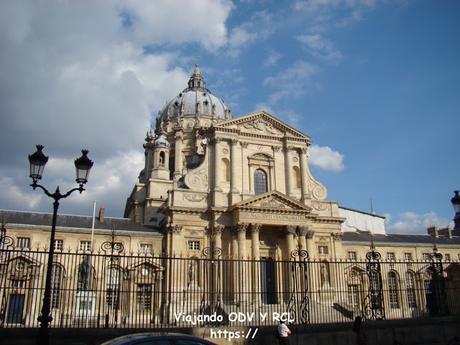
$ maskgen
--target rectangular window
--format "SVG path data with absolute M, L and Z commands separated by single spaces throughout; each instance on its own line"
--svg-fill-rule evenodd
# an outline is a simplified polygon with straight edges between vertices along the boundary
M 357 259 L 357 255 L 356 251 L 348 251 L 348 259 L 352 261 L 356 261 Z
M 422 260 L 427 261 L 431 260 L 431 254 L 429 253 L 422 253 Z
M 136 300 L 137 302 L 138 307 L 142 310 L 150 310 L 151 308 L 152 296 L 152 285 L 150 284 L 137 284 Z
M 55 239 L 57 240 L 54 240 L 54 250 L 57 251 L 62 251 L 63 249 L 63 240 L 59 239 Z
M 387 252 L 387 261 L 396 261 L 396 257 L 394 252 Z
M 91 241 L 80 241 L 79 248 L 80 251 L 91 251 Z
M 444 257 L 446 262 L 450 262 L 451 260 L 451 255 L 448 253 L 446 253 Z
M 193 240 L 189 240 L 191 241 L 188 241 L 188 250 L 197 251 L 201 250 L 200 249 L 200 241 Z
M 140 253 L 143 254 L 153 254 L 153 248 L 152 244 L 141 243 L 140 246 Z
M 408 252 L 404 253 L 404 260 L 407 261 L 413 261 L 413 258 L 412 253 L 406 253 Z
M 318 247 L 318 251 L 319 255 L 327 255 L 328 253 L 328 247 L 326 246 L 321 245 L 319 246 Z
M 349 303 L 351 307 L 356 308 L 354 309 L 359 308 L 360 305 L 359 300 L 359 292 L 358 285 L 356 284 L 349 284 L 348 287 L 348 303 Z
M 26 237 L 18 237 L 17 240 L 17 247 L 19 248 L 26 249 L 30 249 L 30 238 Z
M 24 288 L 25 286 L 25 281 L 23 280 L 15 280 L 17 279 L 13 280 L 12 279 L 11 284 L 12 288 L 19 289 Z

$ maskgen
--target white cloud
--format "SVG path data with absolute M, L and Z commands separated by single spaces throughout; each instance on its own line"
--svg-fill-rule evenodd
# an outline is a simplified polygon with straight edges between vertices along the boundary
M 374 7 L 378 0 L 296 0 L 293 7 L 297 10 L 302 10 L 313 11 L 318 10 L 324 8 L 329 8 L 346 7 L 351 8 L 370 7 Z
M 95 162 L 93 178 L 88 185 L 88 192 L 79 197 L 71 196 L 70 204 L 93 197 L 90 186 L 104 186 L 96 197 L 111 203 L 115 192 L 111 186 L 119 186 L 125 193 L 135 182 L 138 172 L 127 179 L 122 171 L 116 168 L 126 156 L 133 162 L 133 151 L 142 152 L 142 141 L 150 122 L 151 114 L 159 110 L 165 102 L 185 86 L 190 72 L 175 66 L 181 61 L 180 50 L 183 44 L 200 44 L 211 51 L 227 45 L 226 21 L 233 6 L 228 0 L 169 1 L 113 1 L 97 2 L 67 1 L 46 1 L 36 2 L 4 1 L 0 2 L 0 101 L 2 161 L 0 167 L 2 183 L 12 186 L 26 186 L 9 189 L 18 201 L 21 190 L 26 191 L 27 185 L 16 176 L 8 172 L 18 168 L 23 169 L 26 156 L 34 150 L 34 144 L 43 144 L 47 153 L 52 157 L 46 169 L 48 184 L 58 183 L 63 186 L 71 185 L 73 180 L 72 162 L 59 161 L 77 157 L 81 148 L 89 148 L 91 157 Z M 13 199 L 2 198 L 0 206 L 7 208 L 17 205 Z M 24 202 L 25 207 L 33 208 L 37 206 L 36 197 Z M 96 184 L 99 171 L 104 174 L 101 179 L 112 182 Z M 119 194 L 118 202 L 122 204 L 127 196 Z M 120 215 L 122 208 L 118 204 L 116 212 Z M 42 208 L 48 210 L 48 203 Z
M 444 227 L 448 226 L 450 224 L 450 220 L 443 218 L 436 214 L 436 212 L 431 211 L 423 214 L 419 214 L 411 211 L 407 211 L 400 214 L 398 218 L 395 219 L 388 222 L 386 228 L 389 233 L 412 234 L 426 234 L 427 228 L 431 226 Z
M 275 26 L 273 22 L 272 15 L 266 11 L 259 11 L 252 15 L 249 21 L 233 28 L 230 33 L 228 41 L 228 48 L 227 53 L 230 57 L 235 58 L 239 56 L 244 47 L 246 47 L 259 40 L 267 39 L 275 30 Z
M 309 149 L 310 156 L 309 161 L 311 164 L 325 170 L 338 172 L 344 170 L 344 155 L 336 151 L 333 151 L 330 147 L 326 146 L 311 145 Z
M 263 82 L 263 86 L 269 87 L 275 91 L 270 96 L 270 103 L 275 103 L 284 97 L 297 97 L 301 95 L 306 91 L 309 82 L 314 74 L 318 73 L 318 68 L 313 64 L 303 61 L 297 61 L 286 69 L 273 76 L 266 77 Z
M 9 206 L 8 208 L 12 209 L 21 210 L 25 207 L 31 209 L 35 209 L 38 205 L 42 198 L 42 196 L 37 193 L 32 193 L 30 186 L 29 189 L 30 189 L 29 193 L 25 193 L 16 183 L 16 182 L 13 178 L 2 176 L 0 176 L 0 190 L 2 191 L 0 194 L 0 203 Z
M 329 40 L 323 37 L 319 34 L 314 34 L 310 35 L 302 35 L 297 37 L 297 40 L 302 44 L 303 48 L 313 56 L 330 62 L 336 63 L 340 61 L 343 57 L 342 53 L 337 49 L 336 49 L 334 44 Z
M 278 62 L 282 55 L 279 53 L 275 51 L 271 50 L 266 56 L 264 61 L 263 64 L 264 67 L 270 67 L 274 66 Z

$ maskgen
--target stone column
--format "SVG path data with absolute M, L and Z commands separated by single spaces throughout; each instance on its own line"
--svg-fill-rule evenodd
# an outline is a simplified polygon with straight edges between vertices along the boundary
M 289 196 L 293 195 L 292 194 L 292 163 L 290 155 L 291 147 L 287 145 L 286 145 L 284 149 L 285 168 L 286 188 L 286 194 Z
M 218 250 L 222 250 L 222 233 L 224 229 L 224 226 L 222 225 L 214 225 L 214 248 Z
M 250 178 L 248 169 L 249 169 L 248 165 L 248 161 L 246 155 L 246 148 L 248 147 L 248 143 L 241 143 L 241 155 L 242 163 L 241 161 L 242 167 L 242 183 L 243 191 L 242 189 L 243 194 L 249 194 L 249 178 Z
M 300 148 L 298 151 L 300 158 L 300 162 L 301 184 L 301 201 L 305 202 L 304 201 L 309 198 L 308 188 L 307 173 L 307 149 L 305 148 Z
M 287 253 L 286 257 L 289 261 L 292 257 L 291 256 L 291 254 L 295 249 L 294 236 L 296 232 L 296 226 L 286 226 L 286 245 Z
M 237 233 L 236 229 L 232 229 L 231 236 L 231 243 L 232 255 L 232 259 L 238 259 L 238 255 L 239 251 L 238 246 L 238 240 Z
M 173 225 L 170 227 L 171 239 L 171 253 L 175 256 L 180 255 L 183 249 L 180 242 L 181 236 L 182 226 L 177 225 Z
M 182 131 L 177 131 L 175 135 L 175 161 L 174 176 L 174 180 L 177 181 L 182 175 L 183 161 L 182 152 L 183 136 Z M 165 164 L 169 164 L 166 161 Z
M 239 193 L 237 183 L 236 185 L 237 179 L 237 164 L 238 166 L 237 157 L 237 147 L 238 143 L 239 143 L 237 139 L 232 139 L 230 143 L 231 147 L 231 153 L 230 151 L 231 157 L 231 162 L 230 160 L 231 166 L 231 193 Z
M 252 258 L 251 266 L 252 270 L 252 296 L 253 296 L 252 300 L 254 304 L 259 305 L 261 300 L 260 289 L 260 259 L 259 236 L 259 232 L 261 225 L 259 224 L 251 224 L 251 236 Z
M 251 227 L 251 236 L 252 256 L 252 260 L 258 260 L 260 259 L 259 236 L 259 232 L 261 225 L 259 224 L 252 224 Z
M 247 259 L 246 254 L 246 231 L 248 227 L 248 224 L 244 223 L 242 223 L 237 226 L 238 246 L 238 259 L 242 260 L 243 259 Z
M 306 237 L 308 230 L 309 229 L 308 226 L 302 226 L 300 227 L 299 228 L 299 245 L 302 250 L 306 250 L 308 252 L 307 246 Z M 308 254 L 310 254 L 309 252 Z
M 317 255 L 315 251 L 314 244 L 314 236 L 315 232 L 312 230 L 308 230 L 306 234 L 307 245 L 307 249 L 309 256 L 310 259 L 314 259 L 316 256 Z
M 239 261 L 237 262 L 238 268 L 237 272 L 238 272 L 239 281 L 238 288 L 238 301 L 241 303 L 247 303 L 249 293 L 248 289 L 249 284 L 248 279 L 244 278 L 249 276 L 249 265 L 248 261 L 243 261 L 246 257 L 246 231 L 249 225 L 241 222 L 236 228 L 238 235 L 238 257 Z
M 219 144 L 221 140 L 220 138 L 215 138 L 213 142 L 214 144 L 214 160 L 213 164 L 214 174 L 213 191 L 221 191 L 220 184 L 221 179 L 220 178 L 221 169 L 220 148 L 220 144 Z

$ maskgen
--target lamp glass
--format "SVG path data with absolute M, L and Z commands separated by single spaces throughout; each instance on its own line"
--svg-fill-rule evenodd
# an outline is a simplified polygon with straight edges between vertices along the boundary
M 78 158 L 75 160 L 76 176 L 76 182 L 79 184 L 83 184 L 87 183 L 90 170 L 93 165 L 93 162 L 87 157 L 88 151 L 86 150 L 82 150 L 82 156 Z
M 30 176 L 33 180 L 37 180 L 41 179 L 44 169 L 45 166 L 48 160 L 48 157 L 44 155 L 42 151 L 43 147 L 42 145 L 37 145 L 37 151 L 31 155 L 28 156 L 29 160 L 30 168 Z

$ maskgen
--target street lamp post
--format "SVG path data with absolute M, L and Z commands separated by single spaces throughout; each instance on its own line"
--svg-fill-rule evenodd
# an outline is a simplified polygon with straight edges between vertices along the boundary
M 88 175 L 94 163 L 87 157 L 88 151 L 82 149 L 82 156 L 74 160 L 76 171 L 76 181 L 80 186 L 70 190 L 64 194 L 61 193 L 58 185 L 54 193 L 51 193 L 44 187 L 36 182 L 41 179 L 44 168 L 49 158 L 42 153 L 43 145 L 36 145 L 37 151 L 29 156 L 30 170 L 30 176 L 33 182 L 30 186 L 35 190 L 38 186 L 46 195 L 54 200 L 53 205 L 53 213 L 47 265 L 45 288 L 41 313 L 37 320 L 40 322 L 40 330 L 38 340 L 38 344 L 49 344 L 49 337 L 48 328 L 50 323 L 53 319 L 51 315 L 51 290 L 55 235 L 57 215 L 59 204 L 59 200 L 67 197 L 77 190 L 81 193 L 85 190 L 83 187 L 87 182 Z

